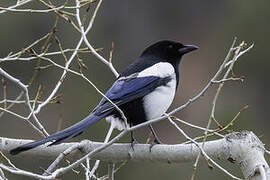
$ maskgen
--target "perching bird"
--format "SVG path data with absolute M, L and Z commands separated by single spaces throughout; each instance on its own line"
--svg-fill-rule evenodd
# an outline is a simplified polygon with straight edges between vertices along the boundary
M 127 119 L 128 125 L 133 126 L 161 116 L 167 111 L 173 100 L 178 86 L 179 76 L 178 66 L 183 55 L 199 48 L 193 45 L 184 45 L 178 42 L 165 40 L 156 43 L 150 46 L 143 51 L 140 57 L 125 69 L 120 75 L 105 95 L 115 104 L 110 103 L 106 98 L 103 98 L 94 110 L 86 118 L 75 124 L 61 131 L 55 133 L 49 136 L 39 140 L 22 145 L 10 151 L 10 154 L 14 155 L 27 150 L 31 149 L 48 142 L 52 142 L 49 146 L 59 144 L 80 134 L 87 128 L 103 118 L 105 118 L 109 122 L 114 122 L 115 126 L 119 131 L 125 128 L 125 123 L 121 115 L 115 106 L 116 104 L 122 111 Z M 160 143 L 152 127 L 150 126 L 151 131 L 155 137 L 155 142 Z M 132 141 L 134 140 L 133 136 L 131 133 Z

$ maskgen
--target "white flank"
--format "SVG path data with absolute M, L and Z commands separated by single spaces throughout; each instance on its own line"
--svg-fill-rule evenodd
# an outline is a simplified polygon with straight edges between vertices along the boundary
M 176 83 L 176 79 L 174 67 L 169 63 L 164 62 L 160 62 L 146 69 L 140 73 L 139 73 L 138 77 L 151 76 L 151 75 L 160 77 L 162 78 L 170 76 L 171 77 L 171 81 L 165 86 L 161 86 L 157 88 L 152 92 L 147 95 L 143 98 L 144 102 L 144 107 L 146 112 L 147 118 L 147 120 L 149 120 L 160 117 L 161 116 L 165 113 L 171 104 L 173 100 L 175 95 Z
M 165 113 L 173 101 L 175 95 L 176 83 L 176 79 L 175 75 L 171 75 L 172 79 L 166 86 L 161 86 L 157 88 L 152 92 L 147 95 L 143 98 L 144 102 L 144 108 L 147 116 L 147 120 L 149 120 L 160 117 L 161 116 Z

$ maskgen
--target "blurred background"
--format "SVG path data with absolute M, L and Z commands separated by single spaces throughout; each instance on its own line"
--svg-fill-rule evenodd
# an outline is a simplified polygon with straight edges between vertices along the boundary
M 270 26 L 269 22 L 270 14 L 269 7 L 270 1 L 236 0 L 216 1 L 212 0 L 196 1 L 176 1 L 150 0 L 146 1 L 115 0 L 111 1 L 104 1 L 99 11 L 92 29 L 88 34 L 88 39 L 95 48 L 104 48 L 101 54 L 108 59 L 111 45 L 114 41 L 113 65 L 120 72 L 129 64 L 137 58 L 145 47 L 161 39 L 169 39 L 179 41 L 185 44 L 194 44 L 201 48 L 185 56 L 180 66 L 180 85 L 174 102 L 170 109 L 171 110 L 181 105 L 201 90 L 214 75 L 228 52 L 234 37 L 238 37 L 238 44 L 243 40 L 250 44 L 256 44 L 253 49 L 240 58 L 234 68 L 234 73 L 238 76 L 245 76 L 245 82 L 230 82 L 226 83 L 217 102 L 216 118 L 222 125 L 226 125 L 247 103 L 250 107 L 241 114 L 231 130 L 235 131 L 250 130 L 260 137 L 268 149 L 270 142 L 270 133 L 268 124 L 270 112 L 268 111 L 270 96 L 269 70 L 270 64 L 269 57 Z M 54 133 L 57 129 L 59 119 L 62 119 L 62 128 L 69 126 L 80 120 L 90 113 L 102 97 L 87 82 L 69 73 L 58 93 L 62 95 L 61 104 L 50 104 L 39 113 L 38 117 L 49 133 Z M 53 26 L 56 17 L 55 13 L 30 13 L 9 12 L 0 14 L 0 58 L 6 57 L 10 52 L 17 52 L 49 32 Z M 116 179 L 157 179 L 189 179 L 192 172 L 192 163 L 186 164 L 163 164 L 139 162 L 128 162 L 116 175 Z M 175 115 L 181 119 L 200 126 L 206 126 L 209 118 L 213 97 L 216 91 L 217 85 L 213 85 L 204 96 L 187 108 Z M 102 63 L 90 54 L 80 54 L 79 56 L 87 66 L 89 70 L 84 70 L 84 74 L 104 92 L 110 87 L 115 78 L 109 69 Z M 14 138 L 25 138 L 36 139 L 41 137 L 25 122 L 13 116 L 6 114 L 1 117 L 0 136 Z M 31 97 L 34 98 L 38 87 L 41 83 L 43 90 L 41 100 L 45 99 L 51 92 L 63 72 L 55 67 L 40 71 L 35 82 L 30 89 Z M 27 62 L 8 62 L 0 63 L 1 68 L 18 78 L 24 83 L 28 83 L 33 74 L 36 61 Z M 55 34 L 61 42 L 63 48 L 75 48 L 80 36 L 69 23 L 60 18 Z M 184 139 L 166 120 L 154 125 L 162 141 L 169 144 L 183 143 Z M 104 120 L 96 124 L 73 141 L 79 141 L 86 138 L 95 141 L 103 141 L 109 126 Z M 28 158 L 11 158 L 18 167 L 41 172 L 40 167 L 46 168 L 53 160 L 35 158 L 36 162 Z M 205 161 L 201 160 L 195 179 L 230 179 L 217 168 L 212 170 L 208 168 Z M 12 82 L 7 81 L 7 95 L 9 99 L 15 99 L 20 91 Z M 46 9 L 38 0 L 21 7 L 23 8 Z M 140 142 L 144 142 L 149 132 L 145 129 L 140 129 L 136 133 Z M 203 132 L 180 125 L 191 137 L 195 137 Z M 242 176 L 237 167 L 229 163 L 220 163 L 235 174 Z M 28 112 L 24 105 L 19 105 L 11 109 L 25 116 Z M 7 7 L 15 3 L 14 1 L 4 0 L 0 2 L 0 7 Z M 60 64 L 64 64 L 63 56 L 55 56 L 51 59 Z M 49 51 L 59 51 L 58 44 L 53 41 Z M 71 172 L 61 178 L 66 179 L 74 179 L 75 175 Z M 78 72 L 78 64 L 75 60 L 70 67 Z M 99 174 L 106 173 L 106 165 L 98 170 Z M 7 175 L 13 179 L 29 179 L 29 178 Z M 61 5 L 63 1 L 50 1 L 55 5 Z M 88 13 L 92 13 L 96 4 L 92 4 Z M 39 53 L 42 43 L 34 48 Z M 0 98 L 3 99 L 3 88 L 1 84 Z M 120 140 L 124 142 L 129 142 L 129 136 Z M 73 0 L 68 5 L 74 5 Z M 83 170 L 79 176 L 83 177 Z M 71 57 L 69 52 L 66 57 Z M 211 128 L 216 128 L 215 123 Z

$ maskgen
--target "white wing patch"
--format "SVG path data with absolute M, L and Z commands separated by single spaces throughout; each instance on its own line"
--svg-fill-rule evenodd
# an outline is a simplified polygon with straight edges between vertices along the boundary
M 147 68 L 141 72 L 139 73 L 137 77 L 138 77 L 155 76 L 163 78 L 163 77 L 167 77 L 173 75 L 175 73 L 174 68 L 170 63 L 165 62 L 161 62 L 159 63 L 158 63 L 148 68 Z

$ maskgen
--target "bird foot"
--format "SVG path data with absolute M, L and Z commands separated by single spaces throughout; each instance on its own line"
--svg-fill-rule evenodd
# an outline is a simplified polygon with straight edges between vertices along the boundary
M 156 137 L 154 141 L 150 143 L 150 146 L 149 151 L 151 152 L 153 147 L 158 144 L 164 144 L 158 139 Z
M 134 148 L 135 144 L 138 144 L 137 140 L 133 139 L 131 142 L 131 148 L 134 152 Z

